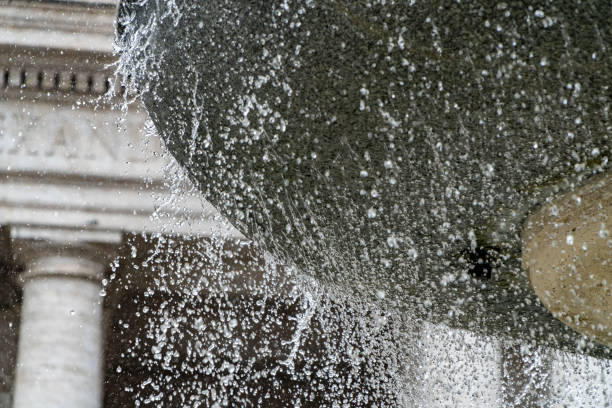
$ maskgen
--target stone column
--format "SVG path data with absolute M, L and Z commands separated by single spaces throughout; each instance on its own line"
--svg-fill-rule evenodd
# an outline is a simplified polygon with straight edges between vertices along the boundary
M 23 260 L 25 268 L 20 278 L 23 285 L 23 300 L 14 393 L 14 408 L 100 408 L 102 403 L 103 350 L 101 280 L 107 265 L 101 246 L 72 240 L 65 242 L 45 239 L 29 240 L 15 240 L 19 258 Z

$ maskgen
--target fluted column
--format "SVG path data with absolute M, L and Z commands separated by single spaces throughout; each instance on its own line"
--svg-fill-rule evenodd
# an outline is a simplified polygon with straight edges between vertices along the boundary
M 25 268 L 20 278 L 23 285 L 23 300 L 14 394 L 14 408 L 101 408 L 102 394 L 103 350 L 101 280 L 107 265 L 105 256 L 100 256 L 100 247 L 71 242 L 67 243 L 34 240 L 19 242 L 21 258 L 25 258 Z

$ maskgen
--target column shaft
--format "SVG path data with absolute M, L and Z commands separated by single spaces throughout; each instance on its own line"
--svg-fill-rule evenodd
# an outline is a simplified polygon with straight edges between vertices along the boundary
M 24 283 L 18 358 L 15 383 L 14 408 L 97 408 L 101 407 L 102 369 L 102 306 L 99 294 L 100 286 L 96 281 L 78 277 L 57 275 L 55 276 L 38 276 L 28 280 Z

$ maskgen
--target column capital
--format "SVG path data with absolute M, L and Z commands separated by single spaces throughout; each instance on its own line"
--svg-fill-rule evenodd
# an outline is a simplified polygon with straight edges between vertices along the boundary
M 24 265 L 24 270 L 18 277 L 20 284 L 35 277 L 48 276 L 69 276 L 98 281 L 102 279 L 105 269 L 114 256 L 117 248 L 123 239 L 121 233 L 115 232 L 79 230 L 72 230 L 53 228 L 23 227 L 12 227 L 10 232 L 12 251 L 15 262 Z

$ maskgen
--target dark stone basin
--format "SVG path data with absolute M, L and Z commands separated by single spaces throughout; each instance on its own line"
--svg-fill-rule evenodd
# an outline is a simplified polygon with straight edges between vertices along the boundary
M 425 1 L 411 6 L 412 1 L 258 1 L 220 0 L 167 2 L 169 1 L 124 2 L 120 9 L 123 74 L 138 91 L 168 148 L 211 202 L 244 233 L 276 256 L 325 282 L 404 308 L 418 317 L 495 335 L 508 335 L 610 358 L 610 350 L 592 343 L 554 319 L 537 300 L 520 265 L 520 230 L 526 214 L 546 199 L 607 168 L 611 149 L 612 13 L 608 1 L 464 2 Z

